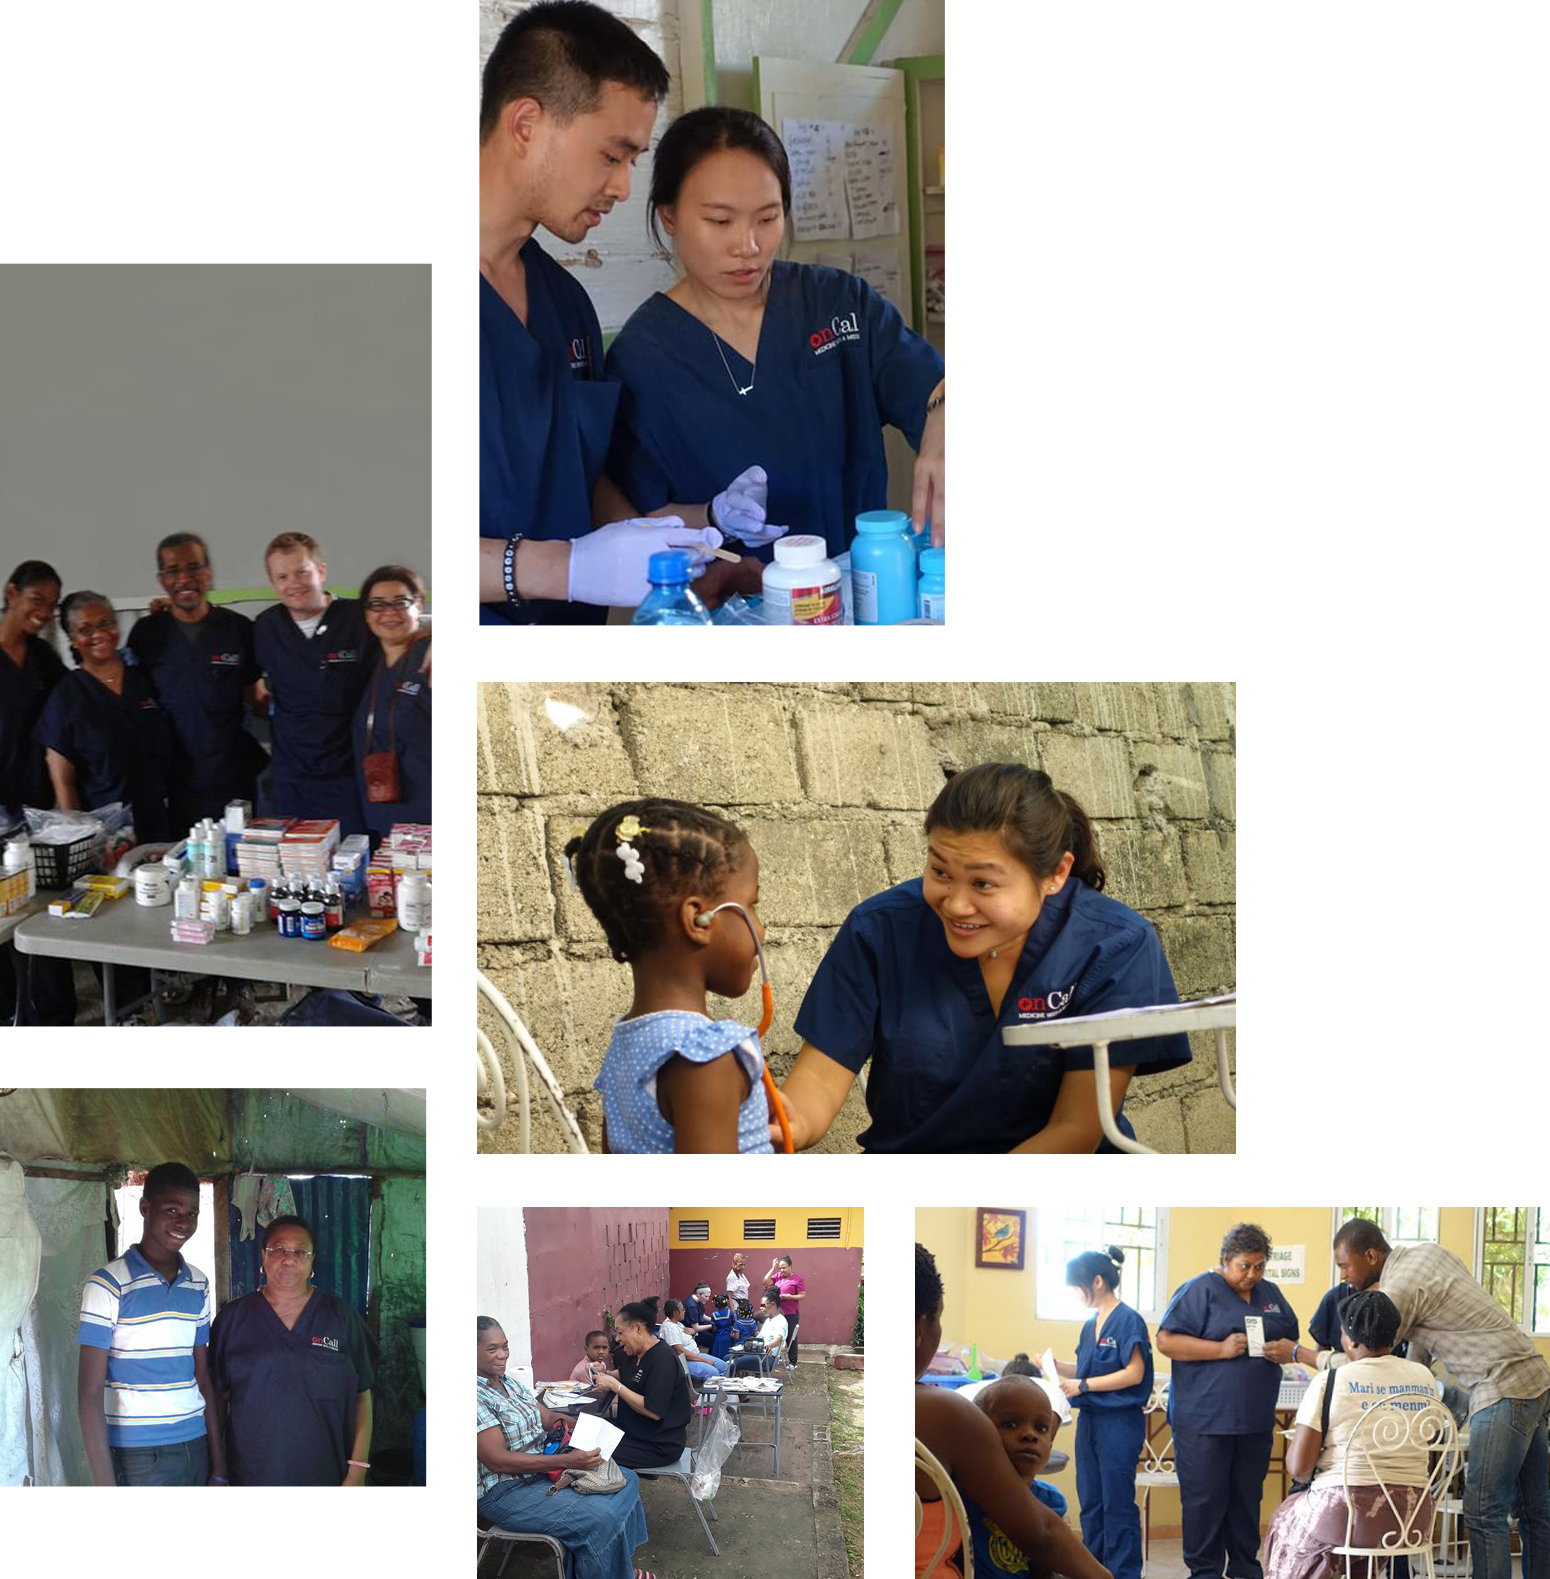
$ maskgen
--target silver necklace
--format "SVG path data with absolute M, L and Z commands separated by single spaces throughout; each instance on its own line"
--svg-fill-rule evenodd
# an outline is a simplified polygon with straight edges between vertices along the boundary
M 728 376 L 729 380 L 739 396 L 746 396 L 753 391 L 756 372 L 756 362 L 750 362 L 750 380 L 747 386 L 739 386 L 735 377 L 731 374 L 729 365 L 725 356 L 720 337 L 707 325 L 708 330 L 711 334 Z

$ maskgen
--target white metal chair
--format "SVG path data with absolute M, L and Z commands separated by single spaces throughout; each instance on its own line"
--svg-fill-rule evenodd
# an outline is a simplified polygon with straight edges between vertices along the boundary
M 959 1492 L 944 1468 L 927 1447 L 917 1438 L 915 1442 L 915 1469 L 929 1478 L 939 1493 L 943 1505 L 949 1512 L 941 1539 L 929 1563 L 921 1572 L 920 1579 L 928 1579 L 944 1565 L 956 1532 L 962 1543 L 960 1563 L 964 1579 L 973 1579 L 973 1559 L 972 1542 L 969 1538 L 966 1512 Z M 924 1505 L 917 1489 L 915 1497 L 915 1534 L 918 1540 L 924 1521 Z
M 703 1505 L 695 1495 L 690 1482 L 700 1449 L 692 1450 L 686 1445 L 680 1457 L 674 1464 L 651 1467 L 632 1466 L 634 1473 L 641 1478 L 665 1478 L 676 1479 L 684 1485 L 714 1554 L 719 1556 L 719 1549 L 706 1521 L 703 1508 L 709 1506 L 712 1521 L 719 1521 L 713 1499 L 706 1499 Z M 713 1430 L 717 1414 L 724 1408 L 724 1396 L 718 1393 L 701 1437 L 701 1445 Z
M 1332 1550 L 1344 1560 L 1345 1579 L 1352 1579 L 1354 1559 L 1366 1558 L 1366 1579 L 1372 1579 L 1377 1561 L 1403 1555 L 1430 1577 L 1433 1573 L 1433 1525 L 1442 1490 L 1454 1474 L 1459 1458 L 1458 1430 L 1452 1414 L 1436 1400 L 1392 1396 L 1366 1409 L 1346 1447 L 1341 1484 L 1346 1503 L 1346 1542 Z M 1375 1546 L 1361 1546 L 1353 1543 L 1356 1510 L 1350 1492 L 1370 1488 L 1376 1483 L 1396 1526 Z M 1405 1452 L 1422 1454 L 1426 1464 L 1426 1482 L 1415 1510 L 1407 1514 L 1382 1476 L 1386 1458 Z
M 1097 1106 L 1102 1131 L 1107 1140 L 1121 1151 L 1138 1154 L 1155 1154 L 1155 1150 L 1125 1135 L 1118 1126 L 1113 1104 L 1110 1076 L 1110 1043 L 1201 1030 L 1214 1031 L 1219 1086 L 1230 1108 L 1236 1108 L 1236 1096 L 1226 1050 L 1226 1032 L 1236 1024 L 1236 993 L 1210 999 L 1103 1014 L 1056 1019 L 1034 1024 L 1009 1026 L 1001 1032 L 1004 1046 L 1092 1047 Z
M 1145 1417 L 1148 1421 L 1153 1413 L 1160 1412 L 1164 1415 L 1166 1438 L 1160 1449 L 1157 1439 L 1149 1434 L 1144 1438 L 1141 1456 L 1135 1483 L 1142 1493 L 1143 1541 L 1143 1574 L 1149 1557 L 1149 1504 L 1151 1492 L 1160 1489 L 1178 1489 L 1179 1481 L 1174 1462 L 1171 1426 L 1166 1425 L 1170 1377 L 1154 1377 L 1153 1392 L 1146 1406 Z
M 480 1547 L 476 1561 L 476 1574 L 492 1542 L 500 1541 L 506 1543 L 496 1575 L 497 1579 L 503 1574 L 515 1544 L 521 1542 L 539 1543 L 548 1547 L 555 1558 L 557 1565 L 557 1579 L 565 1579 L 565 1548 L 557 1539 L 546 1534 L 512 1532 L 492 1525 L 487 1528 L 478 1528 L 478 1535 L 483 1543 Z
M 527 1154 L 531 1148 L 529 1093 L 525 1059 L 531 1061 L 550 1105 L 566 1130 L 571 1152 L 585 1154 L 589 1149 L 575 1114 L 570 1110 L 554 1075 L 527 1029 L 506 997 L 482 972 L 476 972 L 477 992 L 501 1019 L 517 1086 L 516 1099 L 519 1121 L 518 1153 Z M 476 1114 L 480 1129 L 497 1129 L 505 1122 L 507 1101 L 502 1063 L 485 1031 L 476 1025 L 478 1093 L 490 1095 L 495 1108 L 491 1115 Z

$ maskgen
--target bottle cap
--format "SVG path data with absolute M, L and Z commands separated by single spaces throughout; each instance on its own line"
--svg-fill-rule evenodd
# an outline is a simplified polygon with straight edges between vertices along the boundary
M 827 545 L 825 539 L 809 535 L 788 536 L 777 539 L 774 545 L 774 557 L 777 563 L 797 567 L 804 567 L 821 563 L 827 556 Z
M 859 533 L 906 533 L 910 531 L 911 523 L 909 515 L 903 511 L 891 510 L 882 510 L 859 513 L 856 518 L 856 528 Z
M 687 585 L 690 579 L 690 556 L 681 549 L 651 555 L 648 564 L 648 579 L 652 585 Z
M 922 574 L 941 576 L 945 574 L 945 548 L 925 548 L 919 555 L 919 569 Z

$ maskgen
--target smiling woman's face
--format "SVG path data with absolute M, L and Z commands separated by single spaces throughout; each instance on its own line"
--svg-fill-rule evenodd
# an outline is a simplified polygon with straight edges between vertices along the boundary
M 960 958 L 979 959 L 1023 936 L 1037 920 L 1047 890 L 1063 885 L 1071 857 L 1065 856 L 1065 870 L 1041 882 L 1009 852 L 999 835 L 984 832 L 958 833 L 938 828 L 930 832 L 923 883 L 923 898 L 942 922 L 949 948 Z

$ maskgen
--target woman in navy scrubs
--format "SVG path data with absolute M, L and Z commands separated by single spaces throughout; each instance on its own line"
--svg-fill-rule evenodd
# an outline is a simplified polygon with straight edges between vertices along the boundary
M 1089 819 L 1075 800 L 1054 788 L 1047 774 L 1019 764 L 980 764 L 951 778 L 926 815 L 926 874 L 864 901 L 851 912 L 818 968 L 794 1023 L 804 1044 L 783 1090 L 797 1148 L 813 1145 L 829 1129 L 862 1065 L 873 1060 L 865 1097 L 872 1122 L 858 1142 L 871 1151 L 1090 1153 L 1107 1149 L 1098 1119 L 1092 1049 L 1009 1048 L 1000 1034 L 1007 1026 L 1179 1000 L 1156 933 L 1146 919 L 1101 892 L 1106 880 Z M 1177 1068 L 1191 1060 L 1187 1036 L 1179 1034 L 1124 1042 L 1110 1085 L 1117 1114 L 1132 1076 Z
M 4 587 L 4 606 L 0 616 L 0 820 L 7 809 L 18 814 L 24 805 L 42 809 L 53 806 L 54 795 L 42 748 L 34 735 L 47 698 L 67 673 L 65 665 L 42 633 L 54 616 L 61 589 L 58 573 L 45 562 L 28 560 L 17 567 Z M 32 1011 L 23 1013 L 21 1023 L 73 1024 L 76 1008 L 71 962 L 38 955 L 30 960 Z M 17 1019 L 17 955 L 10 941 L 0 945 L 0 1025 Z
M 60 607 L 60 620 L 78 667 L 65 675 L 48 697 L 35 734 L 44 751 L 59 808 L 90 810 L 119 801 L 131 808 L 135 833 L 142 844 L 172 837 L 167 808 L 167 771 L 173 748 L 172 729 L 146 675 L 118 646 L 119 624 L 110 602 L 99 593 L 83 590 L 69 595 Z
M 355 1309 L 312 1283 L 316 1239 L 306 1219 L 288 1215 L 270 1223 L 262 1244 L 263 1285 L 255 1292 L 227 1303 L 217 1314 L 211 1332 L 210 1372 L 223 1399 L 228 1470 L 233 1485 L 365 1485 L 369 1460 L 377 1344 Z
M 857 513 L 886 507 L 888 479 L 882 427 L 896 426 L 918 452 L 912 513 L 917 531 L 929 515 L 938 542 L 944 526 L 944 363 L 938 351 L 908 329 L 896 308 L 864 282 L 840 270 L 776 260 L 792 199 L 787 153 L 772 128 L 751 112 L 714 105 L 682 115 L 664 134 L 654 158 L 649 214 L 670 236 L 684 275 L 668 292 L 655 294 L 632 315 L 610 348 L 607 370 L 624 385 L 609 472 L 638 509 L 652 511 L 670 500 L 708 498 L 726 478 L 759 466 L 763 471 L 717 503 L 709 522 L 765 561 L 784 526 L 824 537 L 832 554 L 849 549 Z
M 1083 1543 L 1118 1579 L 1140 1579 L 1142 1568 L 1141 1524 L 1135 1498 L 1136 1472 L 1145 1434 L 1145 1413 L 1153 1382 L 1153 1364 L 1148 1330 L 1140 1314 L 1116 1297 L 1124 1251 L 1111 1245 L 1106 1252 L 1087 1252 L 1067 1262 L 1066 1284 L 1079 1289 L 1083 1303 L 1095 1312 L 1079 1335 L 1076 1364 L 1056 1361 L 1063 1391 L 1079 1412 L 1076 1440 L 1076 1473 Z
M 1219 1267 L 1190 1279 L 1174 1293 L 1158 1327 L 1157 1347 L 1172 1363 L 1169 1404 L 1183 1520 L 1183 1556 L 1192 1577 L 1221 1579 L 1225 1554 L 1228 1579 L 1262 1579 L 1259 1551 L 1259 1510 L 1270 1457 L 1282 1365 L 1295 1359 L 1300 1328 L 1292 1307 L 1274 1284 L 1263 1281 L 1271 1241 L 1256 1224 L 1238 1224 L 1228 1231 L 1221 1244 Z M 1263 1321 L 1263 1357 L 1251 1356 L 1245 1318 Z
M 432 823 L 431 792 L 431 676 L 423 666 L 427 635 L 420 630 L 425 594 L 420 576 L 405 566 L 378 567 L 362 584 L 359 595 L 368 628 L 382 649 L 357 706 L 354 723 L 355 760 L 364 817 L 374 848 L 396 823 Z M 399 796 L 390 802 L 369 800 L 363 762 L 368 755 L 391 753 L 397 762 Z

